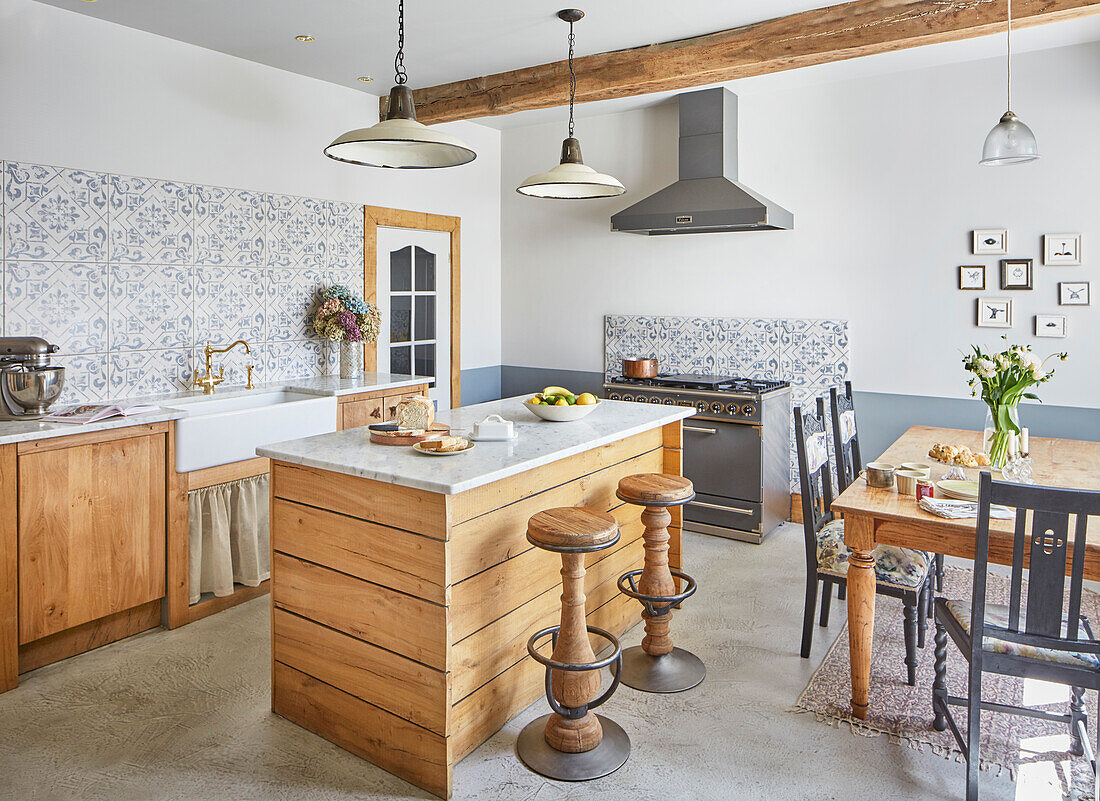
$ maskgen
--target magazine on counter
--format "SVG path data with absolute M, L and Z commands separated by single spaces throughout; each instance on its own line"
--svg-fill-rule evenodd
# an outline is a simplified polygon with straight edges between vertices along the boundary
M 128 416 L 158 411 L 160 407 L 156 405 L 144 404 L 138 404 L 126 406 L 116 405 L 80 404 L 63 408 L 39 419 L 44 422 L 59 422 L 81 424 L 87 424 L 96 422 L 116 416 Z

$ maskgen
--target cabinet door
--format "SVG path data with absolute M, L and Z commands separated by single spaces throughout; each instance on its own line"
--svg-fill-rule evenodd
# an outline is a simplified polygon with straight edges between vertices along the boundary
M 370 425 L 382 422 L 383 402 L 382 398 L 347 401 L 339 405 L 342 414 L 341 423 L 341 430 Z
M 165 436 L 158 434 L 21 454 L 18 461 L 19 483 L 19 591 L 21 644 L 163 597 L 165 584 Z

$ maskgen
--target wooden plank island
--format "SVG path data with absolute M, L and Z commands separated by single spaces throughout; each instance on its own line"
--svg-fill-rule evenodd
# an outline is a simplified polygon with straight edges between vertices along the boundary
M 681 420 L 693 410 L 606 401 L 582 421 L 561 424 L 536 421 L 517 398 L 450 411 L 439 417 L 457 430 L 495 413 L 515 422 L 519 437 L 512 442 L 479 442 L 472 452 L 448 458 L 424 456 L 409 449 L 370 444 L 366 432 L 352 430 L 269 446 L 258 451 L 272 460 L 272 707 L 276 713 L 442 798 L 451 797 L 454 766 L 543 693 L 543 669 L 526 655 L 526 640 L 536 631 L 559 621 L 561 559 L 526 542 L 526 522 L 536 511 L 559 506 L 584 506 L 610 512 L 620 523 L 621 539 L 615 547 L 588 555 L 586 591 L 589 623 L 620 635 L 640 621 L 640 606 L 617 591 L 617 576 L 643 564 L 641 508 L 624 504 L 614 496 L 620 477 L 641 472 L 681 473 Z M 670 527 L 672 566 L 681 565 L 679 508 Z

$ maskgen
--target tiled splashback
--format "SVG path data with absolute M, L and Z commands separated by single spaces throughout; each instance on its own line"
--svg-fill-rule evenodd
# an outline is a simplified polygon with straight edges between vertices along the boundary
M 790 381 L 792 388 L 792 406 L 810 403 L 819 395 L 827 395 L 829 387 L 842 384 L 847 379 L 850 360 L 848 325 L 846 320 L 681 317 L 660 316 L 608 315 L 605 319 L 605 377 L 621 375 L 621 359 L 657 357 L 661 372 L 691 372 Z M 791 462 L 792 490 L 798 489 L 797 460 L 794 444 L 792 417 Z
M 56 362 L 67 367 L 64 401 L 76 401 L 159 393 L 187 388 L 193 368 L 203 369 L 202 348 L 208 339 L 216 346 L 246 338 L 253 348 L 249 357 L 240 348 L 215 360 L 226 365 L 226 383 L 244 382 L 244 364 L 253 362 L 257 382 L 336 372 L 336 348 L 308 332 L 307 315 L 318 290 L 334 283 L 363 287 L 363 218 L 361 205 L 13 162 L 0 162 L 0 228 L 2 235 L 0 330 L 7 336 L 38 335 L 62 347 Z

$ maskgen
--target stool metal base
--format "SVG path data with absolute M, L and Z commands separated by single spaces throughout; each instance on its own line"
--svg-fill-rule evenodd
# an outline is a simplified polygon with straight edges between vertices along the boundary
M 600 745 L 590 751 L 579 753 L 566 753 L 553 748 L 546 743 L 544 732 L 549 715 L 544 715 L 531 722 L 521 731 L 516 744 L 516 754 L 527 768 L 547 778 L 562 781 L 584 781 L 596 779 L 611 774 L 623 765 L 629 757 L 631 746 L 628 735 L 618 724 L 601 715 L 597 715 L 602 727 L 603 735 Z
M 706 674 L 705 666 L 700 659 L 689 651 L 676 647 L 669 653 L 659 656 L 653 656 L 645 652 L 640 645 L 622 650 L 622 672 L 619 678 L 622 684 L 637 690 L 654 693 L 674 693 L 691 689 L 702 682 Z

